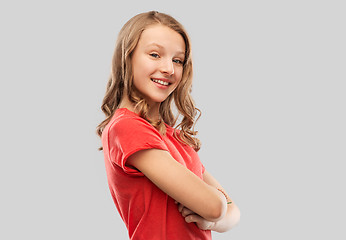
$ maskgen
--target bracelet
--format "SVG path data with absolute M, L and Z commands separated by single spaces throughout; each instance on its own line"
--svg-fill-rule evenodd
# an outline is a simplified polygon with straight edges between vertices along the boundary
M 232 202 L 230 198 L 229 197 L 226 192 L 221 189 L 217 188 L 217 190 L 219 190 L 225 197 L 227 201 L 227 204 L 231 204 Z

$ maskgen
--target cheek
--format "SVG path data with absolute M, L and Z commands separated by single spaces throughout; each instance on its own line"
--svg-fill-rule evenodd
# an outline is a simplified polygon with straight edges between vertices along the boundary
M 176 72 L 176 78 L 177 82 L 181 82 L 183 74 L 183 69 L 177 69 Z
M 136 64 L 132 66 L 133 68 L 132 73 L 133 71 L 134 82 L 141 82 L 141 81 L 146 75 L 147 74 L 145 66 L 142 65 L 144 64 Z
M 145 58 L 145 57 L 139 54 L 138 54 L 134 56 L 132 60 L 132 70 L 133 74 L 139 76 L 144 75 L 145 71 L 146 73 L 148 68 L 148 63 Z

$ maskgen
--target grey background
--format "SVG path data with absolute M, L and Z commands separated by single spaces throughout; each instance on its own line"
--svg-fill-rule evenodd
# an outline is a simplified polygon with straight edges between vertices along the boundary
M 1 239 L 127 239 L 127 232 L 112 202 L 106 181 L 102 152 L 96 151 L 101 142 L 95 134 L 95 127 L 104 118 L 99 108 L 103 97 L 110 69 L 110 63 L 116 37 L 122 25 L 131 17 L 140 12 L 156 10 L 171 14 L 185 26 L 191 36 L 194 60 L 194 97 L 203 114 L 197 126 L 203 145 L 199 156 L 207 168 L 222 184 L 240 207 L 242 214 L 241 222 L 235 229 L 223 234 L 214 233 L 214 239 L 345 239 L 345 180 L 344 170 L 346 134 L 345 100 L 345 7 L 342 1 L 208 1 L 171 1 L 0 1 L 1 121 L 0 181 L 1 189 L 0 207 Z

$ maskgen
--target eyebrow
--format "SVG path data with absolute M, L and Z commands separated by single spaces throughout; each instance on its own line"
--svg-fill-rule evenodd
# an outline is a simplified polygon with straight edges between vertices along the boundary
M 152 44 L 148 44 L 147 47 L 154 46 L 158 47 L 158 48 L 162 49 L 165 48 L 161 45 L 157 43 L 150 43 Z M 185 57 L 185 52 L 183 51 L 178 51 L 177 54 L 183 54 Z

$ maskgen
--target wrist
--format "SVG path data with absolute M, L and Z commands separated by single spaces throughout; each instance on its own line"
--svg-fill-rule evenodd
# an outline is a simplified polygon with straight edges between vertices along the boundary
M 232 202 L 231 198 L 229 197 L 225 191 L 219 188 L 216 189 L 221 192 L 224 196 L 226 200 L 227 204 L 231 204 Z

